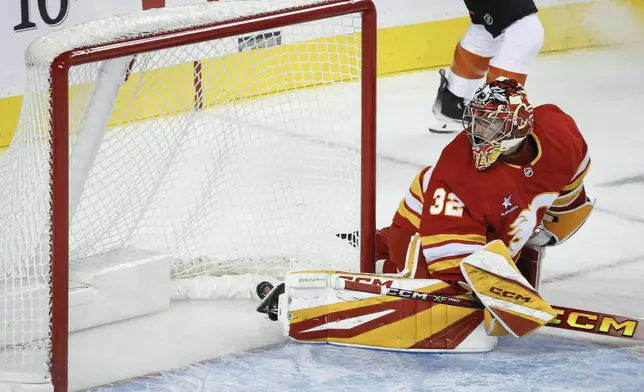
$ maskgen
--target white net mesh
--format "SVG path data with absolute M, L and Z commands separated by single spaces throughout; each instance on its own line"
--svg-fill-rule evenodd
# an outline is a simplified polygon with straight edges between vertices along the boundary
M 241 35 L 72 67 L 69 74 L 70 215 L 69 262 L 72 267 L 90 256 L 130 246 L 172 255 L 172 277 L 180 277 L 248 271 L 282 274 L 287 268 L 359 269 L 358 252 L 334 234 L 359 229 L 360 195 L 360 15 L 353 14 L 266 31 L 249 31 Z M 104 44 L 327 1 L 263 1 L 222 2 L 152 11 L 102 20 L 55 32 L 32 43 L 27 54 L 28 82 L 20 123 L 11 146 L 0 163 L 0 339 L 0 379 L 24 380 L 24 373 L 46 375 L 49 349 L 50 217 L 50 133 L 49 66 L 58 53 L 81 47 Z

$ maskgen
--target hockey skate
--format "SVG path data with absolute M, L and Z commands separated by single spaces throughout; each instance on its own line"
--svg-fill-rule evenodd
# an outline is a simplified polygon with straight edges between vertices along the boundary
M 464 112 L 465 104 L 464 99 L 456 96 L 448 88 L 448 82 L 445 70 L 441 69 L 439 72 L 441 79 L 436 99 L 432 109 L 433 118 L 430 122 L 429 131 L 435 133 L 452 133 L 461 131 L 463 129 L 462 122 L 462 117 Z
M 285 292 L 285 283 L 281 283 L 276 286 L 265 296 L 260 304 L 257 308 L 258 312 L 267 314 L 270 320 L 274 321 L 278 321 L 278 304 L 279 296 Z

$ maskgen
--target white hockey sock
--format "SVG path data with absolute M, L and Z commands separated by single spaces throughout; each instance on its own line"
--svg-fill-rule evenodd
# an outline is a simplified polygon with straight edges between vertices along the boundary
M 485 82 L 485 78 L 475 79 L 467 79 L 462 77 L 455 74 L 450 70 L 448 74 L 448 89 L 454 94 L 459 97 L 463 98 L 470 101 L 477 87 Z

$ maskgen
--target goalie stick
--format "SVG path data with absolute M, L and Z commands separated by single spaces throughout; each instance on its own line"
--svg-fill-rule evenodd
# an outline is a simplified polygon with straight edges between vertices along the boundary
M 479 309 L 484 309 L 484 307 L 478 300 L 471 300 L 450 296 L 425 293 L 415 291 L 406 289 L 402 289 L 384 286 L 371 285 L 371 284 L 348 281 L 342 279 L 338 281 L 340 289 L 363 292 L 409 299 L 415 299 L 423 301 L 460 307 Z
M 644 322 L 643 318 L 627 317 L 580 309 L 551 305 L 553 309 L 557 312 L 558 316 L 545 326 L 613 337 L 622 338 L 639 341 L 644 341 L 644 325 L 640 329 L 639 324 Z M 340 288 L 350 291 L 355 291 L 435 303 L 468 308 L 481 309 L 485 308 L 479 301 L 441 295 L 436 295 L 409 290 L 349 281 L 344 281 Z

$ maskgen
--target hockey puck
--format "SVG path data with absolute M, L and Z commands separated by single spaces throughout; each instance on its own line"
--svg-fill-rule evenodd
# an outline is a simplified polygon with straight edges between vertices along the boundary
M 262 281 L 264 282 L 259 283 L 256 288 L 256 292 L 260 300 L 262 300 L 270 293 L 273 288 L 272 284 L 266 281 Z

